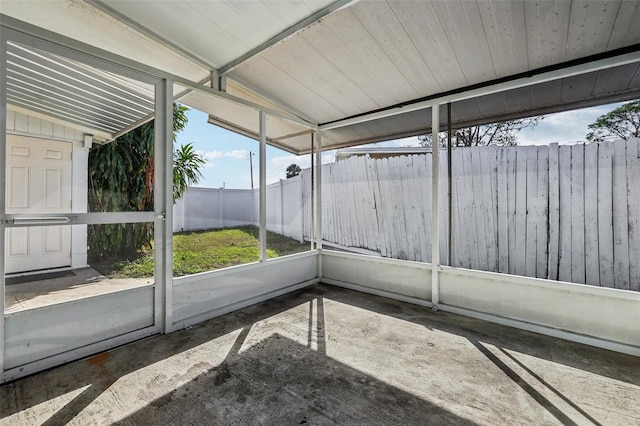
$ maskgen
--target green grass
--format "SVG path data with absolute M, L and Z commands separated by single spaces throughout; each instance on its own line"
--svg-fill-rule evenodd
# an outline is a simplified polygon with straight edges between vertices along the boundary
M 175 233 L 173 239 L 174 252 L 173 257 L 173 266 L 174 276 L 181 276 L 223 268 L 231 266 L 259 261 L 259 229 L 253 226 L 241 226 L 243 227 L 194 232 Z M 108 268 L 103 267 L 101 272 L 113 278 L 138 277 L 153 277 L 154 261 L 151 253 L 142 253 L 137 259 L 112 263 Z M 272 258 L 301 252 L 309 250 L 309 244 L 301 244 L 296 240 L 271 232 L 267 232 L 267 257 Z

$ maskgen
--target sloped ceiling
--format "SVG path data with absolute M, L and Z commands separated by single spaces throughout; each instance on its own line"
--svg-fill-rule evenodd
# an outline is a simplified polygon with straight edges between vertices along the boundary
M 640 51 L 640 2 L 616 1 L 391 1 L 260 1 L 172 2 L 120 1 L 95 1 L 84 3 L 73 1 L 31 2 L 3 1 L 2 10 L 4 14 L 195 81 L 205 81 L 212 70 L 223 74 L 235 95 L 274 108 L 284 109 L 314 124 L 324 124 L 452 92 L 590 58 Z M 633 63 L 453 104 L 452 121 L 457 125 L 493 121 L 639 97 L 640 87 L 638 63 Z M 323 145 L 329 148 L 421 133 L 431 128 L 429 113 L 415 110 L 407 114 L 325 131 Z M 252 136 L 257 132 L 257 114 L 250 108 L 232 108 L 218 97 L 189 95 L 182 100 L 210 113 L 212 122 Z M 310 136 L 304 127 L 273 118 L 267 129 L 270 142 L 297 153 L 308 151 Z

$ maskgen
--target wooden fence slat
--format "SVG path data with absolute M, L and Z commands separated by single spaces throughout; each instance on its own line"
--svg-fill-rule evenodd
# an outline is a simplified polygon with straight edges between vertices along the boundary
M 421 237 L 421 231 L 423 228 L 423 223 L 421 219 L 422 207 L 420 200 L 421 196 L 415 175 L 414 156 L 412 155 L 401 156 L 404 164 L 403 172 L 404 194 L 412 200 L 408 210 L 405 205 L 405 214 L 408 218 L 408 231 L 412 240 L 411 255 L 411 260 L 420 261 L 422 255 L 420 243 Z
M 347 188 L 343 181 L 344 181 L 344 170 L 348 160 L 346 160 L 342 167 L 336 167 L 331 175 L 332 179 L 332 191 L 336 191 L 333 200 L 335 204 L 334 208 L 336 212 L 337 220 L 336 225 L 337 225 L 335 230 L 338 244 L 347 245 L 347 241 L 352 242 L 351 230 L 346 231 L 343 229 L 345 225 L 345 209 L 347 209 L 347 205 L 343 204 L 344 196 L 344 192 Z
M 491 197 L 491 207 L 493 215 L 492 217 L 493 227 L 493 243 L 495 247 L 494 261 L 493 272 L 498 272 L 499 268 L 499 242 L 498 238 L 499 236 L 498 229 L 499 225 L 498 220 L 498 146 L 493 145 L 489 147 L 491 163 L 491 189 L 490 193 Z
M 403 236 L 403 231 L 400 226 L 400 221 L 398 217 L 398 213 L 396 203 L 396 198 L 398 190 L 398 186 L 395 163 L 395 159 L 393 157 L 386 160 L 386 167 L 389 178 L 386 183 L 390 213 L 390 222 L 392 225 L 393 258 L 397 258 L 402 259 L 404 254 L 403 245 L 404 245 Z
M 380 228 L 379 217 L 379 210 L 380 198 L 377 177 L 375 174 L 374 163 L 370 158 L 367 158 L 366 165 L 366 178 L 369 185 L 368 190 L 370 191 L 372 200 L 371 213 L 373 222 L 372 227 L 373 237 L 375 242 L 375 246 L 374 250 L 380 252 L 383 257 L 383 249 L 385 246 L 385 237 Z
M 585 230 L 584 219 L 584 144 L 579 144 L 571 146 L 571 237 L 571 249 L 572 253 L 571 274 L 571 281 L 575 283 L 585 283 L 585 242 L 584 231 Z
M 400 187 L 394 192 L 396 210 L 402 235 L 404 256 L 403 259 L 411 260 L 415 260 L 415 234 L 417 229 L 412 213 L 415 206 L 415 198 L 410 191 L 410 183 L 407 178 L 406 174 L 408 167 L 406 163 L 406 156 L 398 156 L 394 157 L 395 163 L 395 171 Z
M 586 283 L 592 285 L 600 285 L 599 257 L 598 236 L 598 163 L 598 144 L 593 143 L 585 146 L 584 177 L 585 213 L 584 211 L 585 223 L 585 261 Z
M 448 174 L 448 167 L 447 154 L 446 150 L 440 150 L 439 155 L 439 198 L 441 208 L 439 212 L 440 240 L 440 262 L 444 265 L 449 265 L 448 242 L 449 226 L 448 201 L 449 197 Z
M 405 208 L 405 214 L 410 218 L 408 231 L 411 237 L 412 245 L 410 252 L 412 260 L 420 261 L 421 257 L 420 244 L 420 231 L 423 227 L 421 218 L 422 210 L 419 197 L 417 195 L 419 189 L 416 184 L 416 180 L 414 176 L 413 161 L 413 156 L 402 156 L 401 158 L 404 160 L 405 168 L 403 169 L 405 188 L 404 194 L 413 200 L 409 211 L 406 211 L 406 205 Z
M 549 207 L 549 223 L 548 227 L 549 231 L 548 244 L 548 279 L 558 280 L 559 246 L 559 234 L 560 218 L 559 211 L 560 205 L 559 182 L 559 157 L 558 144 L 554 143 L 549 146 L 549 195 L 548 199 Z
M 516 274 L 516 258 L 515 254 L 516 248 L 516 188 L 517 176 L 516 172 L 517 160 L 517 149 L 506 150 L 507 157 L 507 204 L 508 226 L 508 248 L 507 252 L 508 258 L 508 273 L 512 274 Z
M 454 265 L 458 267 L 464 267 L 469 268 L 470 264 L 468 250 L 465 237 L 467 230 L 467 222 L 464 218 L 464 205 L 462 198 L 464 195 L 464 175 L 462 169 L 462 150 L 457 149 L 452 151 L 452 163 L 455 167 L 452 167 L 453 191 L 453 197 L 452 201 L 453 211 L 454 249 Z
M 365 225 L 366 227 L 366 201 L 364 198 L 365 193 L 362 187 L 361 169 L 360 164 L 364 161 L 364 157 L 356 155 L 354 165 L 350 170 L 353 183 L 353 189 L 352 198 L 356 201 L 357 207 L 356 211 L 357 235 L 358 247 L 366 248 L 371 247 L 367 242 Z
M 523 150 L 516 152 L 515 187 L 515 249 L 513 254 L 515 257 L 515 269 L 514 273 L 517 275 L 525 275 L 526 262 L 527 226 L 527 195 L 527 159 L 529 150 Z
M 395 218 L 393 211 L 393 199 L 391 195 L 393 191 L 391 184 L 391 170 L 388 158 L 384 158 L 376 160 L 378 164 L 379 176 L 382 176 L 381 185 L 381 191 L 385 208 L 384 212 L 388 237 L 390 258 L 398 258 L 398 245 Z
M 376 244 L 374 240 L 375 236 L 371 214 L 372 208 L 372 194 L 369 188 L 369 183 L 367 179 L 367 174 L 366 157 L 364 156 L 359 157 L 358 172 L 358 176 L 361 194 L 360 195 L 363 205 L 363 223 L 364 243 L 366 248 L 374 249 Z
M 613 146 L 611 142 L 604 142 L 599 144 L 598 173 L 597 201 L 598 211 L 598 236 L 600 285 L 607 287 L 615 287 L 614 278 L 614 261 L 613 256 L 614 252 L 613 243 L 613 200 L 612 196 L 613 178 L 612 172 L 613 162 Z
M 640 291 L 640 139 L 636 138 L 627 141 L 627 169 L 628 191 L 628 213 L 629 245 L 630 275 L 629 286 L 631 290 Z
M 472 196 L 472 211 L 470 219 L 474 220 L 477 234 L 477 244 L 474 248 L 478 255 L 479 264 L 477 268 L 484 271 L 488 271 L 488 265 L 487 252 L 488 248 L 487 239 L 487 232 L 485 220 L 486 212 L 484 204 L 483 194 L 482 169 L 480 157 L 480 150 L 470 150 L 471 156 L 471 172 L 469 179 L 472 185 L 471 198 Z
M 462 150 L 462 165 L 461 170 L 463 181 L 463 186 L 464 190 L 458 200 L 463 206 L 463 215 L 461 219 L 466 225 L 466 232 L 461 234 L 462 244 L 468 247 L 468 256 L 469 267 L 473 269 L 480 269 L 480 263 L 478 251 L 478 239 L 476 222 L 474 208 L 474 204 L 472 174 L 472 167 L 471 150 Z
M 363 174 L 365 182 L 365 189 L 370 204 L 367 207 L 368 211 L 369 235 L 369 242 L 374 251 L 380 251 L 380 244 L 379 242 L 381 238 L 380 232 L 378 227 L 376 209 L 375 182 L 370 177 L 370 164 L 371 162 L 367 156 L 364 160 Z
M 548 274 L 548 234 L 549 212 L 548 198 L 549 192 L 549 148 L 545 146 L 537 147 L 538 154 L 537 173 L 537 192 L 536 197 L 538 201 L 538 215 L 536 218 L 536 278 L 547 278 Z
M 496 194 L 497 216 L 497 225 L 498 257 L 498 273 L 509 273 L 508 256 L 509 245 L 508 242 L 508 206 L 507 187 L 508 183 L 507 166 L 507 151 L 508 147 L 500 147 L 497 151 L 497 190 Z
M 571 223 L 572 219 L 571 210 L 571 146 L 559 146 L 559 215 L 560 219 L 559 234 L 560 243 L 559 250 L 559 263 L 558 276 L 560 281 L 571 281 L 571 268 L 572 262 L 571 241 L 572 237 L 571 232 Z
M 626 153 L 626 142 L 622 140 L 613 142 L 613 156 L 612 171 L 613 181 L 612 185 L 613 201 L 613 230 L 614 252 L 614 278 L 615 288 L 629 290 L 630 286 L 629 249 L 628 240 L 629 235 L 628 206 L 627 199 L 628 195 L 627 186 Z M 633 260 L 637 263 L 637 258 Z
M 474 180 L 480 181 L 482 187 L 482 191 L 476 195 L 480 197 L 484 216 L 485 241 L 486 247 L 484 253 L 486 253 L 486 271 L 497 272 L 497 244 L 495 220 L 495 212 L 496 208 L 493 195 L 496 189 L 493 183 L 495 162 L 496 146 L 484 147 L 478 150 L 481 171 L 479 176 L 475 176 Z
M 534 146 L 530 147 L 526 147 L 526 206 L 525 214 L 526 232 L 525 257 L 525 266 L 524 275 L 534 277 L 536 276 L 536 257 L 537 245 L 536 241 L 537 237 L 536 220 L 538 214 L 537 185 L 538 181 L 537 176 L 537 148 Z
M 424 230 L 425 228 L 425 224 L 428 219 L 426 214 L 428 205 L 430 201 L 425 199 L 424 194 L 424 182 L 423 178 L 424 168 L 424 163 L 426 160 L 427 155 L 411 155 L 412 163 L 412 176 L 414 184 L 414 197 L 416 198 L 417 212 L 419 224 L 419 228 L 415 230 L 417 242 L 416 250 L 418 251 L 416 260 L 423 262 L 429 262 L 432 260 L 426 258 L 427 247 L 430 246 L 430 242 L 426 241 Z

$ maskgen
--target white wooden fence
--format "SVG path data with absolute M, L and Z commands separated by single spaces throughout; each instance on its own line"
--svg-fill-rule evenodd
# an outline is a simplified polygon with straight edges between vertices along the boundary
M 599 144 L 552 146 L 456 148 L 452 155 L 452 209 L 453 235 L 452 266 L 640 291 L 640 139 Z M 323 167 L 323 239 L 346 246 L 360 247 L 380 252 L 385 257 L 431 262 L 430 221 L 431 155 L 414 155 L 377 159 L 353 157 Z M 440 152 L 441 211 L 440 216 L 440 251 L 443 264 L 448 264 L 448 185 L 447 150 Z M 310 217 L 310 170 L 302 173 L 305 217 Z M 309 229 L 305 226 L 305 237 L 309 238 Z
M 599 144 L 552 146 L 455 148 L 452 158 L 452 190 L 453 266 L 640 291 L 640 139 Z M 356 157 L 323 166 L 323 239 L 347 247 L 357 247 L 375 251 L 386 257 L 427 262 L 431 262 L 431 156 L 423 154 L 376 159 Z M 250 190 L 190 188 L 184 199 L 174 206 L 174 230 L 189 230 L 258 224 L 258 191 Z M 300 176 L 270 185 L 267 189 L 267 229 L 296 239 L 309 241 L 312 208 L 311 193 L 311 170 L 307 169 Z M 449 264 L 448 229 L 448 175 L 446 150 L 440 150 L 440 250 L 442 264 Z

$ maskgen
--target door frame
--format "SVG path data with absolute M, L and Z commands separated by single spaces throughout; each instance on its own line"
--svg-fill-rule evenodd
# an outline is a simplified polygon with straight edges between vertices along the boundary
M 0 255 L 0 305 L 3 309 L 0 319 L 0 383 L 69 361 L 136 340 L 146 336 L 163 332 L 171 325 L 172 311 L 172 203 L 172 186 L 173 143 L 172 132 L 173 96 L 173 81 L 161 72 L 125 59 L 112 61 L 112 54 L 46 31 L 39 33 L 25 23 L 24 30 L 0 26 L 0 75 L 6 76 L 7 62 L 7 46 L 9 41 L 14 42 L 62 56 L 66 58 L 155 86 L 155 127 L 154 166 L 155 173 L 154 212 L 69 213 L 58 215 L 69 220 L 69 226 L 77 224 L 96 224 L 152 222 L 154 226 L 154 254 L 155 272 L 152 308 L 153 312 L 152 324 L 111 338 L 100 340 L 78 347 L 71 347 L 56 354 L 5 370 L 5 355 L 8 349 L 5 322 L 5 257 Z M 0 78 L 0 173 L 6 173 L 6 147 L 7 86 L 5 78 Z M 32 226 L 28 223 L 14 223 L 15 219 L 24 215 L 6 215 L 6 185 L 0 185 L 0 238 L 4 244 L 6 229 L 19 226 Z M 69 302 L 62 302 L 58 306 L 95 302 L 99 295 Z M 45 222 L 51 216 L 34 214 L 28 217 Z M 121 63 L 131 63 L 134 67 L 125 66 Z M 28 311 L 24 311 L 23 315 L 28 315 Z

